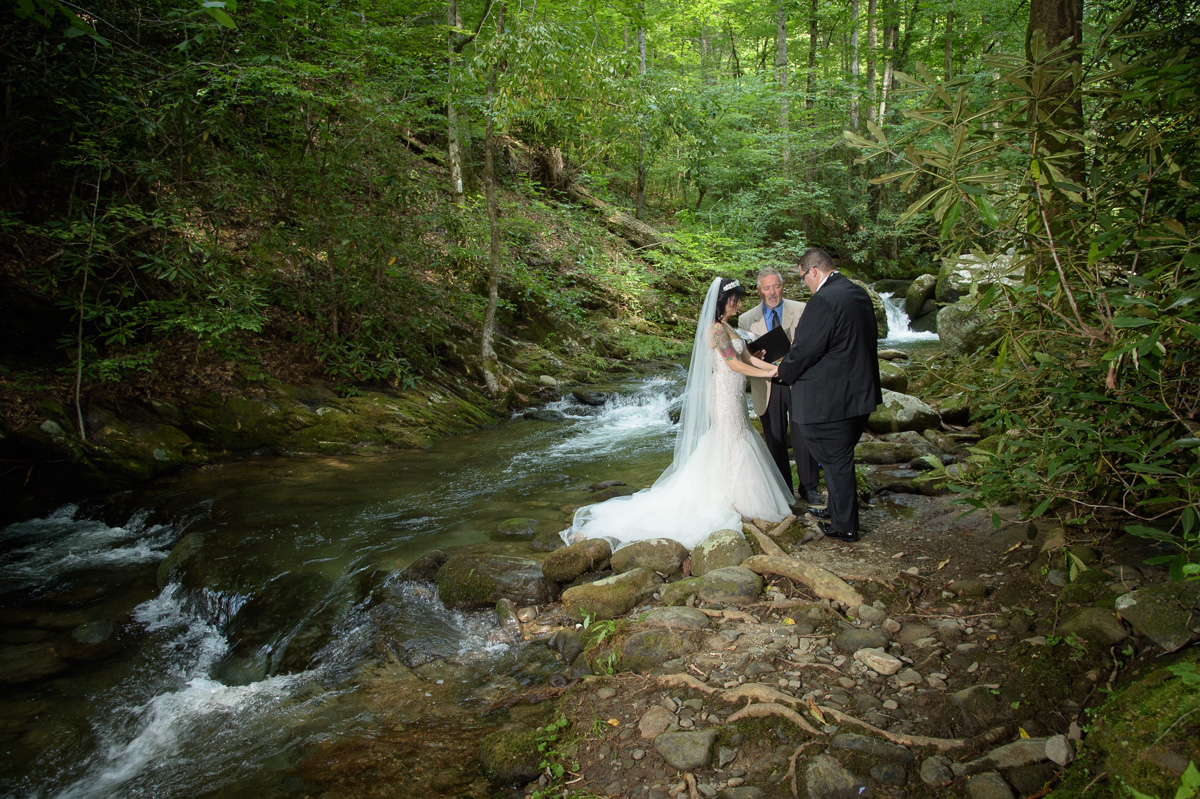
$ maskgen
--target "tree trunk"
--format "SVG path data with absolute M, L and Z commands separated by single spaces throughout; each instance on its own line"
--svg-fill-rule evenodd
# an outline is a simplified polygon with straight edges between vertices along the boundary
M 945 80 L 948 81 L 952 78 L 952 57 L 953 27 L 954 13 L 952 9 L 947 12 L 945 27 L 945 37 L 944 72 Z
M 726 22 L 730 48 L 730 58 L 731 74 L 733 78 L 737 79 L 741 77 L 742 73 L 740 65 L 734 33 L 731 22 L 727 20 Z
M 816 64 L 816 53 L 818 34 L 818 0 L 812 0 L 811 7 L 809 38 L 809 51 L 805 106 L 810 112 L 814 106 L 814 88 Z
M 458 117 L 454 94 L 457 53 L 454 43 L 455 33 L 458 26 L 457 0 L 448 0 L 447 11 L 448 41 L 447 51 L 448 55 L 448 89 L 446 105 L 448 142 L 447 149 L 450 171 L 450 189 L 455 204 L 461 208 L 464 200 L 463 172 Z
M 495 317 L 498 304 L 498 284 L 502 266 L 501 251 L 500 215 L 495 186 L 495 154 L 497 148 L 495 130 L 495 87 L 497 66 L 493 63 L 489 68 L 487 92 L 487 118 L 485 132 L 485 178 L 487 209 L 489 228 L 489 264 L 488 301 L 481 333 L 481 360 L 487 394 L 493 398 L 500 397 L 501 388 L 498 376 L 499 364 L 494 348 Z M 501 0 L 496 11 L 497 36 L 503 36 L 505 4 Z
M 635 197 L 635 218 L 641 222 L 645 217 L 645 189 L 647 173 L 646 156 L 646 143 L 647 135 L 645 130 L 646 120 L 639 120 L 638 158 Z M 640 91 L 644 97 L 646 78 L 646 48 L 645 25 L 645 9 L 644 2 L 639 2 L 638 6 L 639 16 L 638 41 L 639 67 L 639 83 Z
M 780 101 L 780 117 L 779 122 L 783 145 L 781 151 L 781 161 L 782 173 L 786 176 L 790 170 L 789 124 L 788 89 L 787 37 L 786 26 L 786 10 L 784 0 L 778 0 L 777 9 L 776 44 L 776 67 Z
M 877 14 L 878 0 L 868 0 L 868 48 L 866 82 L 869 88 L 869 100 L 867 108 L 867 121 L 874 121 L 876 117 L 877 90 L 876 83 L 876 53 L 878 45 Z
M 859 0 L 851 0 L 851 7 L 849 59 L 849 71 L 853 93 L 850 102 L 850 130 L 857 131 L 859 127 L 859 96 L 858 92 L 859 84 L 859 35 L 858 31 L 859 25 Z

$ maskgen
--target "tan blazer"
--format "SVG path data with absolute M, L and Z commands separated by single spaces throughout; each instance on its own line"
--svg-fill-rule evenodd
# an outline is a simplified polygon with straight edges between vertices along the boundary
M 784 298 L 781 303 L 781 325 L 785 330 L 789 341 L 793 341 L 796 329 L 805 307 L 805 303 Z M 756 338 L 768 332 L 763 310 L 763 306 L 761 302 L 739 316 L 738 321 L 739 328 L 751 332 Z M 773 386 L 769 380 L 764 378 L 750 378 L 751 392 L 755 414 L 761 416 L 765 414 Z

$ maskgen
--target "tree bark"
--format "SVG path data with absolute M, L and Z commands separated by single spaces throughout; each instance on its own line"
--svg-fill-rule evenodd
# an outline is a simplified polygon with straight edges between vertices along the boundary
M 645 217 L 645 188 L 647 175 L 646 154 L 646 143 L 647 135 L 645 129 L 646 122 L 643 118 L 639 123 L 638 158 L 635 197 L 635 218 L 641 222 Z M 645 7 L 644 2 L 639 2 L 638 7 L 639 17 L 638 40 L 639 66 L 639 90 L 644 97 L 646 78 L 646 48 L 645 25 Z
M 858 93 L 859 85 L 859 0 L 851 0 L 850 40 L 849 55 L 849 71 L 853 92 L 850 103 L 850 129 L 857 132 L 859 126 L 859 97 Z
M 787 44 L 785 0 L 778 0 L 777 6 L 776 35 L 776 67 L 780 101 L 780 117 L 779 122 L 783 143 L 781 151 L 781 158 L 782 174 L 787 175 L 790 170 L 790 148 L 788 143 L 789 129 Z
M 878 97 L 876 82 L 876 53 L 878 45 L 877 14 L 878 0 L 868 0 L 868 47 L 866 81 L 869 88 L 869 101 L 867 107 L 867 121 L 874 121 L 876 117 L 876 105 Z
M 499 221 L 500 215 L 495 185 L 495 155 L 497 147 L 495 131 L 495 89 L 497 65 L 493 63 L 489 67 L 487 93 L 487 116 L 485 132 L 485 178 L 487 209 L 489 228 L 489 264 L 488 301 L 481 333 L 481 360 L 487 394 L 493 398 L 499 397 L 501 393 L 499 378 L 499 361 L 494 349 L 495 317 L 498 304 L 498 284 L 502 266 L 501 239 Z M 505 0 L 500 0 L 496 9 L 497 27 L 497 38 L 504 34 Z
M 450 171 L 450 187 L 453 199 L 457 206 L 462 207 L 464 198 L 462 159 L 458 117 L 454 94 L 457 52 L 455 45 L 455 32 L 458 27 L 457 0 L 448 0 L 447 9 L 447 19 L 448 89 L 446 105 L 447 125 L 447 149 Z
M 810 111 L 814 108 L 814 88 L 816 64 L 816 52 L 818 36 L 818 0 L 812 0 L 811 7 L 809 35 L 809 50 L 805 108 Z

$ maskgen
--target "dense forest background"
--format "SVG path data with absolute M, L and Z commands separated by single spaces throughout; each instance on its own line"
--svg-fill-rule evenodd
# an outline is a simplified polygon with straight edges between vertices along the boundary
M 975 422 L 996 437 L 958 486 L 973 504 L 1018 499 L 1080 525 L 1117 520 L 1131 532 L 1172 542 L 1179 576 L 1200 570 L 1198 370 L 1200 338 L 1196 131 L 1200 128 L 1200 21 L 1188 1 L 970 0 L 617 0 L 613 2 L 152 0 L 137 3 L 4 0 L 0 189 L 0 311 L 9 322 L 0 351 L 0 396 L 6 433 L 38 421 L 38 403 L 50 396 L 73 413 L 75 433 L 86 440 L 88 403 L 316 376 L 340 382 L 411 388 L 452 375 L 481 385 L 500 405 L 522 395 L 521 338 L 574 358 L 670 354 L 708 277 L 789 263 L 808 244 L 828 248 L 847 270 L 866 280 L 936 273 L 943 255 L 1014 251 L 1024 279 L 982 292 L 975 307 L 998 325 L 993 345 L 941 368 L 929 384 L 975 397 Z

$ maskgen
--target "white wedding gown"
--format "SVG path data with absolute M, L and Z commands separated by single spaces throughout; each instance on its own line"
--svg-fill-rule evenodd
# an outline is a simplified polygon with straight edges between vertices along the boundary
M 741 517 L 779 521 L 789 514 L 791 496 L 760 436 L 750 427 L 745 397 L 745 377 L 728 366 L 716 348 L 708 346 L 711 362 L 709 424 L 693 451 L 666 471 L 649 489 L 579 509 L 563 537 L 568 543 L 587 538 L 608 538 L 618 547 L 631 542 L 655 538 L 670 538 L 691 549 L 717 529 L 741 530 Z M 746 347 L 740 336 L 733 336 L 733 344 L 740 355 Z

